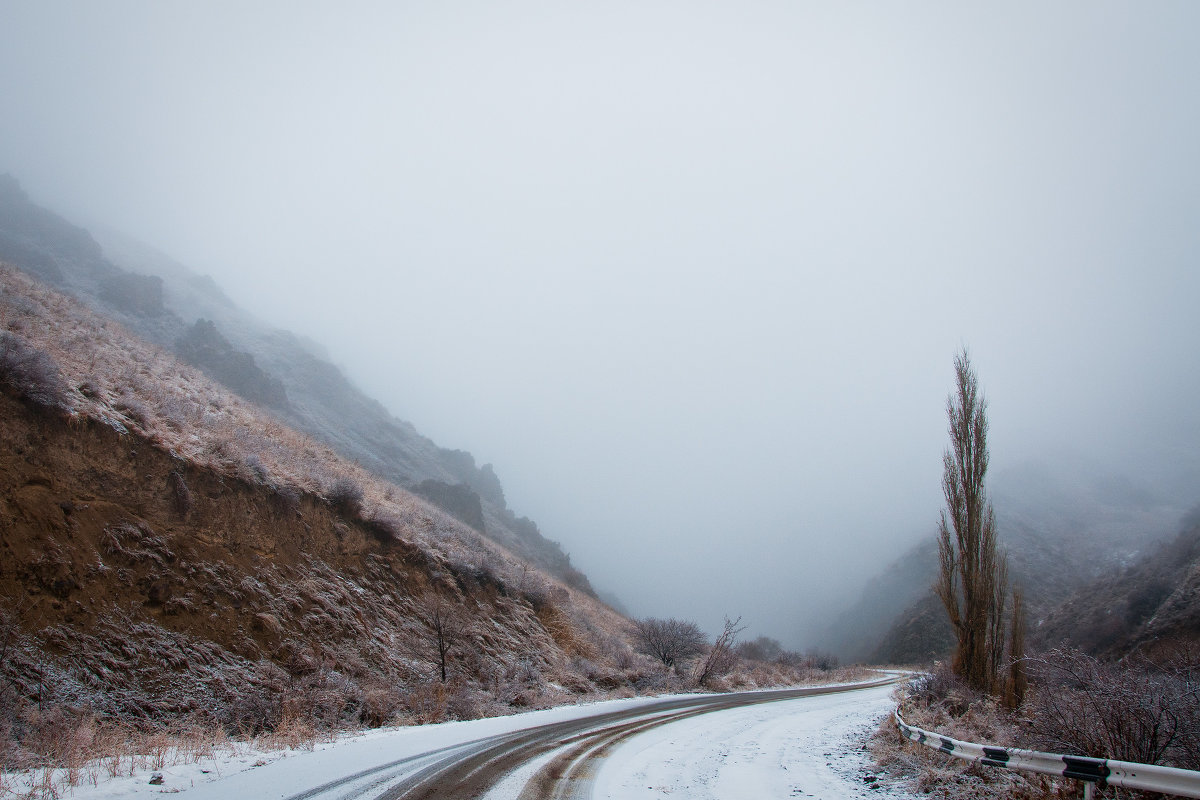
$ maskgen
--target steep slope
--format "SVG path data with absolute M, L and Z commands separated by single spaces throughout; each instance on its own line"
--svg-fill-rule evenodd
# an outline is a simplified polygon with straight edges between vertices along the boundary
M 1118 658 L 1136 650 L 1152 654 L 1161 649 L 1200 645 L 1200 508 L 1185 517 L 1178 535 L 1171 541 L 1160 545 L 1135 562 L 1096 579 L 1074 592 L 1032 630 L 1031 643 L 1044 648 L 1069 644 L 1101 657 Z
M 251 355 L 270 377 L 280 381 L 287 402 L 274 404 L 277 414 L 299 429 L 308 432 L 379 475 L 416 492 L 462 520 L 464 507 L 479 506 L 480 514 L 467 513 L 475 527 L 493 539 L 583 591 L 593 592 L 587 577 L 573 567 L 558 543 L 544 537 L 534 522 L 509 510 L 500 481 L 489 463 L 478 467 L 470 452 L 440 448 L 405 421 L 396 419 L 378 402 L 357 389 L 314 343 L 304 341 L 287 331 L 268 328 L 237 307 L 209 280 L 162 254 L 112 231 L 103 231 L 98 239 L 106 256 L 122 267 L 163 280 L 164 306 L 193 329 L 209 323 L 239 351 Z
M 996 476 L 994 498 L 1001 547 L 1008 552 L 1011 580 L 1023 589 L 1031 626 L 1035 626 L 1074 591 L 1115 567 L 1132 562 L 1138 555 L 1171 533 L 1183 511 L 1178 504 L 1123 476 L 1113 475 L 1081 459 L 1072 464 L 1071 474 L 1053 473 L 1040 463 L 1023 464 Z M 877 663 L 923 663 L 947 654 L 955 642 L 943 610 L 931 590 L 938 562 L 932 524 L 929 537 L 914 546 L 869 584 L 862 597 L 831 628 L 825 645 L 849 660 L 865 660 Z
M 479 713 L 466 707 L 446 712 L 447 693 L 429 691 L 440 684 L 431 641 L 441 612 L 456 633 L 448 664 L 460 694 L 477 702 L 527 704 L 559 685 L 586 691 L 623 682 L 612 660 L 627 657 L 623 619 L 583 593 L 572 591 L 445 513 L 265 416 L 197 371 L 76 302 L 11 269 L 0 268 L 0 630 L 5 691 L 14 686 L 24 698 L 125 715 L 201 713 L 230 724 L 264 726 L 300 712 L 331 723 L 346 717 L 378 723 L 406 704 L 411 713 Z
M 573 588 L 592 593 L 590 584 L 557 543 L 545 537 L 533 522 L 508 509 L 501 485 L 490 465 L 478 467 L 470 453 L 442 449 L 357 389 L 316 347 L 285 331 L 269 329 L 235 306 L 208 277 L 200 276 L 167 257 L 115 233 L 104 233 L 102 247 L 87 231 L 32 203 L 12 176 L 0 176 L 0 258 L 82 300 L 149 341 L 171 351 L 246 399 L 259 404 L 289 426 L 312 436 L 386 480 L 414 490 L 461 520 L 464 500 L 469 507 L 478 502 L 481 515 L 472 518 L 478 529 L 500 544 L 569 583 Z

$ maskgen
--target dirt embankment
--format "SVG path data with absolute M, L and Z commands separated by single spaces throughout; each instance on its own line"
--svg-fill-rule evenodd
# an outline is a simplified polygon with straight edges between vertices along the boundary
M 279 713 L 279 696 L 300 683 L 338 689 L 329 714 L 345 714 L 346 697 L 363 701 L 376 686 L 414 686 L 427 678 L 420 654 L 428 632 L 418 620 L 417 597 L 445 597 L 457 614 L 475 622 L 471 642 L 451 655 L 475 682 L 497 681 L 515 669 L 545 670 L 565 655 L 526 597 L 491 576 L 464 573 L 418 547 L 312 495 L 250 483 L 184 462 L 142 439 L 88 419 L 72 421 L 4 394 L 0 394 L 0 597 L 5 611 L 3 689 L 38 703 L 65 703 L 111 713 L 142 715 L 208 711 L 227 721 Z

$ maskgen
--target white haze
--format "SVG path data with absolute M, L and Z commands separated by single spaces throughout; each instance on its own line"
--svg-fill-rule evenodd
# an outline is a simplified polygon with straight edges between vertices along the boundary
M 634 613 L 692 617 L 711 630 L 727 612 L 792 645 L 804 645 L 879 566 L 934 527 L 953 352 L 968 345 L 991 403 L 993 466 L 1082 455 L 1187 503 L 1200 500 L 1196 451 L 1200 430 L 1200 268 L 1200 4 L 1048 3 L 521 2 L 283 3 L 7 2 L 0 4 L 0 162 L 35 198 L 77 221 L 120 228 L 215 278 L 238 303 L 271 322 L 321 340 L 353 380 L 436 441 L 495 464 L 512 507 L 534 519 L 600 587 L 617 592 Z

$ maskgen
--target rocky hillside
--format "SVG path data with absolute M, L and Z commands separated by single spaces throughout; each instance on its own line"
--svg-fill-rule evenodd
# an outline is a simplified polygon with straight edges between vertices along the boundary
M 1179 534 L 1172 540 L 1155 547 L 1141 559 L 1090 582 L 1073 593 L 1032 630 L 1031 643 L 1044 648 L 1069 644 L 1099 657 L 1118 658 L 1136 650 L 1152 655 L 1158 650 L 1200 645 L 1200 508 L 1185 517 Z
M 0 689 L 11 709 L 12 692 L 38 703 L 136 716 L 197 713 L 242 727 L 268 726 L 301 712 L 318 720 L 380 722 L 402 711 L 415 717 L 482 713 L 481 704 L 522 706 L 546 701 L 546 694 L 610 689 L 630 680 L 624 620 L 605 606 L 527 563 L 468 524 L 346 459 L 315 437 L 294 431 L 187 364 L 84 305 L 10 268 L 0 267 L 0 648 L 4 653 Z
M 11 176 L 0 176 L 0 258 L 121 323 L 136 335 L 171 352 L 291 428 L 305 433 L 385 480 L 413 490 L 516 554 L 548 571 L 578 590 L 591 593 L 593 589 L 557 543 L 545 537 L 535 523 L 508 508 L 500 482 L 490 465 L 478 466 L 469 452 L 442 449 L 357 389 L 315 346 L 287 332 L 266 327 L 235 306 L 209 278 L 198 275 L 164 255 L 114 233 L 105 233 L 100 244 L 89 232 L 34 204 Z
M 1130 563 L 1174 531 L 1184 508 L 1123 476 L 1113 475 L 1086 462 L 1078 462 L 1070 475 L 1056 474 L 1037 464 L 1027 464 L 996 476 L 994 493 L 1000 544 L 1009 554 L 1011 579 L 1023 588 L 1031 627 L 1035 627 L 1072 594 L 1111 570 Z M 849 660 L 864 660 L 876 663 L 923 663 L 946 655 L 955 642 L 944 612 L 932 589 L 938 561 L 932 521 L 928 538 L 913 547 L 869 584 L 861 599 L 832 625 L 824 645 Z

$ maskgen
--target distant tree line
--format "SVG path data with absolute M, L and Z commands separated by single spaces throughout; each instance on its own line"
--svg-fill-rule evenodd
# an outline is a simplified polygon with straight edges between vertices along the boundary
M 778 640 L 763 635 L 747 642 L 738 642 L 737 637 L 744 629 L 739 618 L 726 618 L 722 630 L 711 643 L 695 622 L 673 618 L 664 619 L 650 617 L 634 621 L 633 640 L 638 651 L 659 661 L 665 669 L 678 675 L 691 668 L 695 682 L 700 685 L 707 685 L 715 679 L 733 671 L 741 660 L 771 663 L 793 668 L 806 668 L 827 671 L 839 666 L 835 655 L 816 651 L 805 654 L 785 649 Z

